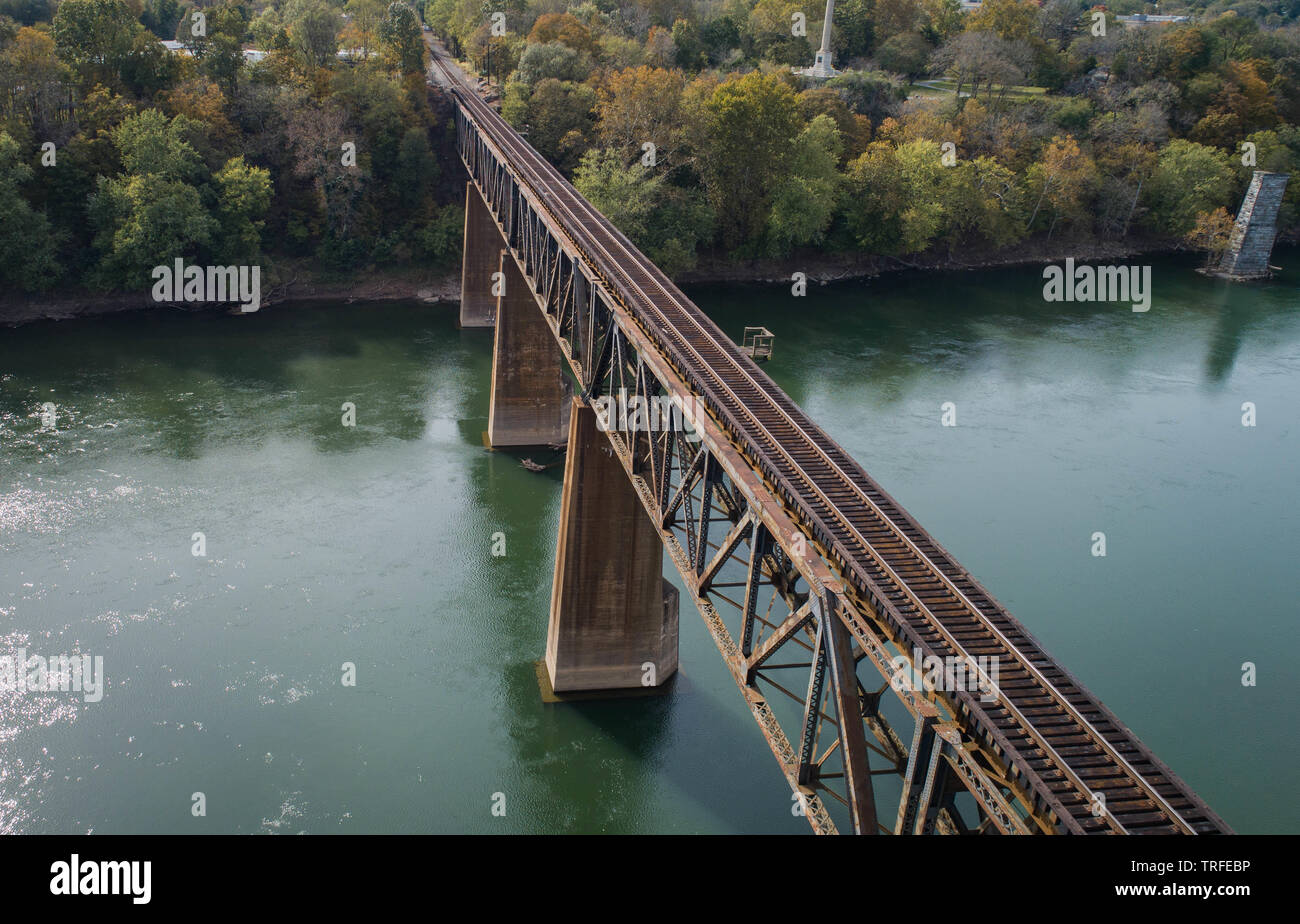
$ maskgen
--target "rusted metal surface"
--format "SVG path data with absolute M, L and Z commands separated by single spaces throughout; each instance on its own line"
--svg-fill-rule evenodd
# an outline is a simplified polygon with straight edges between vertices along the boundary
M 435 68 L 456 99 L 460 153 L 592 407 L 611 397 L 678 402 L 691 429 L 657 431 L 618 421 L 608 435 L 653 520 L 814 830 L 837 830 L 828 806 L 844 813 L 849 828 L 860 831 L 981 831 L 1011 833 L 1222 833 L 1228 826 L 1063 667 L 1009 613 L 645 257 L 465 84 L 454 64 L 435 52 Z M 919 658 L 996 658 L 997 682 L 982 674 L 983 689 L 900 689 L 890 682 L 899 656 L 913 663 Z M 867 751 L 882 755 L 882 770 L 904 776 L 904 802 L 891 829 L 878 823 Z M 876 706 L 885 689 L 894 694 L 918 729 L 897 733 Z M 960 790 L 972 795 L 978 818 L 964 819 L 953 797 Z M 904 741 L 930 749 L 929 754 L 909 755 Z M 803 683 L 787 678 L 805 670 Z

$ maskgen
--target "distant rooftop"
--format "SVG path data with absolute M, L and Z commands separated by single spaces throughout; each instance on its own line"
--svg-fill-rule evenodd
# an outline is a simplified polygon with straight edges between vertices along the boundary
M 1147 25 L 1159 25 L 1173 23 L 1189 22 L 1191 17 L 1184 15 L 1166 15 L 1141 13 L 1127 16 L 1118 16 L 1117 19 L 1127 27 L 1137 27 Z
M 175 40 L 160 40 L 163 47 L 169 51 L 184 56 L 190 56 L 191 52 L 183 43 Z M 242 55 L 247 62 L 255 64 L 265 59 L 268 53 L 263 50 L 252 48 L 242 48 Z M 352 60 L 363 56 L 361 49 L 342 49 L 336 52 L 336 57 L 341 60 Z M 378 53 L 374 51 L 370 51 L 367 56 L 374 57 Z
M 191 56 L 190 50 L 181 42 L 174 40 L 160 40 L 163 47 L 170 52 L 184 56 Z M 251 63 L 256 63 L 262 60 L 266 57 L 266 52 L 256 49 L 246 48 L 242 50 L 244 59 Z

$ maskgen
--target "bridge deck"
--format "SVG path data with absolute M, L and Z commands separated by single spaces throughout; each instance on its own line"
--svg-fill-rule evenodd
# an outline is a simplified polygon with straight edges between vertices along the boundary
M 1017 771 L 1056 813 L 1061 830 L 1078 833 L 1228 833 L 1226 824 L 1112 713 L 1061 665 L 932 537 L 653 264 L 475 93 L 454 63 L 435 50 L 435 69 L 466 115 L 506 158 L 506 165 L 520 184 L 567 234 L 570 243 L 703 402 L 720 425 L 852 588 L 853 595 L 891 628 L 898 642 L 939 657 L 998 658 L 997 699 L 989 704 L 970 692 L 951 694 L 962 722 Z M 1104 796 L 1105 811 L 1095 815 L 1096 793 Z

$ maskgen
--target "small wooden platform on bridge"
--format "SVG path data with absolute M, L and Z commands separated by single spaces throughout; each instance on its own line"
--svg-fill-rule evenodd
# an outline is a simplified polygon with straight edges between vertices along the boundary
M 772 358 L 774 339 L 774 334 L 765 327 L 745 326 L 742 348 L 754 361 L 764 361 Z

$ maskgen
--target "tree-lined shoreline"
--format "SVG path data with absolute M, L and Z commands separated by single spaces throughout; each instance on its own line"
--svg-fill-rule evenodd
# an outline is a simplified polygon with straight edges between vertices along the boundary
M 686 287 L 726 284 L 748 284 L 790 287 L 794 273 L 801 273 L 811 286 L 857 282 L 918 272 L 965 272 L 1057 263 L 1070 256 L 1081 262 L 1098 262 L 1177 253 L 1166 242 L 1130 241 L 1122 245 L 1099 243 L 1090 249 L 1076 246 L 1048 249 L 1036 243 L 954 260 L 943 254 L 925 255 L 914 260 L 886 257 L 809 256 L 779 260 L 702 262 L 692 269 L 678 274 L 677 281 Z M 302 266 L 298 266 L 289 271 L 290 280 L 268 293 L 262 300 L 263 309 L 308 302 L 357 302 L 412 301 L 436 308 L 453 308 L 459 304 L 461 277 L 458 269 L 437 274 L 410 268 L 400 268 L 349 279 L 317 279 Z M 109 294 L 88 292 L 74 293 L 57 291 L 34 297 L 0 296 L 0 326 L 12 326 L 44 320 L 66 320 L 158 308 L 147 293 Z
M 1253 170 L 1292 171 L 1300 162 L 1300 29 L 1287 4 L 1184 1 L 1190 22 L 1126 29 L 1114 14 L 1141 3 L 1089 9 L 1085 0 L 991 0 L 967 14 L 952 0 L 842 0 L 833 29 L 838 77 L 818 83 L 791 72 L 810 60 L 822 6 L 789 0 L 420 0 L 254 0 L 197 7 L 177 0 L 0 0 L 0 276 L 11 302 L 110 303 L 148 295 L 151 268 L 180 259 L 195 265 L 258 264 L 273 303 L 295 286 L 361 291 L 369 280 L 451 277 L 460 256 L 463 191 L 449 101 L 426 83 L 425 20 L 471 67 L 490 76 L 505 116 L 666 272 L 682 280 L 775 279 L 788 270 L 850 278 L 906 267 L 965 267 L 1030 262 L 1058 252 L 1081 257 L 1221 246 Z M 1300 183 L 1290 185 L 1279 220 L 1283 240 L 1296 238 Z

